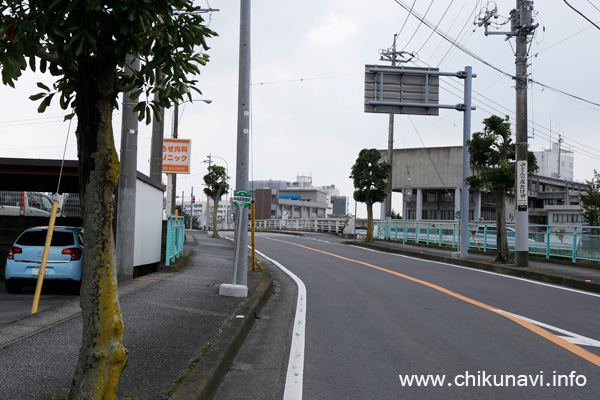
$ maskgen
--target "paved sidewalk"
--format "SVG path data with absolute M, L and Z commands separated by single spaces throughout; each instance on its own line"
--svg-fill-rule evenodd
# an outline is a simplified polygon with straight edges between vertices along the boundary
M 249 298 L 234 298 L 219 296 L 218 291 L 220 283 L 231 283 L 233 271 L 233 243 L 223 239 L 213 239 L 201 232 L 185 233 L 194 242 L 186 245 L 186 251 L 192 253 L 189 265 L 181 271 L 155 273 L 120 284 L 119 292 L 125 327 L 124 343 L 129 352 L 127 366 L 121 376 L 118 393 L 118 399 L 150 400 L 171 398 L 176 399 L 208 398 L 212 396 L 251 327 L 257 314 L 270 295 L 272 281 L 268 272 L 248 272 Z M 0 335 L 0 398 L 15 400 L 52 399 L 65 398 L 70 386 L 81 341 L 81 321 L 79 304 L 77 299 L 1 327 Z

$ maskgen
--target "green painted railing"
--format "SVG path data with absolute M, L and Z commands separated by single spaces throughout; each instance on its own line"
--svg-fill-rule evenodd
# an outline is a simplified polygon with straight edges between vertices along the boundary
M 168 266 L 183 254 L 184 238 L 184 233 L 185 229 L 184 222 L 184 217 L 171 216 L 167 216 L 167 232 L 165 265 Z
M 541 255 L 547 258 L 554 257 L 569 258 L 574 264 L 578 260 L 600 261 L 600 227 L 592 227 L 553 225 L 529 225 L 528 237 L 530 253 Z M 391 240 L 457 248 L 459 243 L 459 223 L 451 221 L 436 221 L 393 220 L 389 221 L 373 221 L 374 237 L 381 240 Z M 485 252 L 497 249 L 496 243 L 495 223 L 470 223 L 469 228 L 469 247 Z M 514 251 L 514 224 L 507 224 L 507 238 L 510 251 Z

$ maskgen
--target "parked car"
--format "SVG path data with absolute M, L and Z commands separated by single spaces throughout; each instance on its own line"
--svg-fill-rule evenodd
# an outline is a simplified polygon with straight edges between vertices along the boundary
M 495 246 L 497 238 L 497 230 L 496 225 L 479 225 L 475 237 L 477 243 L 482 244 L 485 240 L 488 246 L 490 245 Z M 514 247 L 515 237 L 515 232 L 514 228 L 506 227 L 507 242 L 508 242 L 510 248 Z M 527 238 L 530 245 L 535 242 L 532 238 Z
M 52 201 L 50 197 L 42 193 L 37 192 L 15 191 L 0 191 L 0 215 L 19 216 L 50 216 L 52 209 Z
M 47 226 L 28 228 L 18 237 L 8 253 L 5 271 L 6 287 L 8 293 L 19 293 L 23 286 L 36 284 L 40 269 L 48 228 Z M 46 267 L 45 281 L 62 281 L 68 283 L 72 286 L 78 288 L 81 284 L 83 256 L 83 227 L 69 227 L 57 226 L 54 230 Z

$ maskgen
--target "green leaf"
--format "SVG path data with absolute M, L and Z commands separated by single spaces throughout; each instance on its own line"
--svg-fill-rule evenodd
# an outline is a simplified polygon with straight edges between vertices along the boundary
M 46 85 L 41 82 L 37 82 L 37 87 L 45 90 L 48 92 L 51 90 L 46 86 Z

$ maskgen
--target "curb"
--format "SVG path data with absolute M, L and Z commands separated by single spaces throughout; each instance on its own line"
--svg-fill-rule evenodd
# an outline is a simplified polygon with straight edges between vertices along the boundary
M 480 270 L 529 279 L 585 291 L 600 293 L 600 283 L 595 282 L 591 282 L 564 276 L 532 271 L 506 265 L 501 265 L 465 259 L 459 259 L 432 254 L 399 249 L 395 249 L 384 246 L 379 246 L 375 244 L 369 244 L 357 242 L 345 242 L 342 244 L 352 245 L 381 251 L 391 253 L 400 254 L 417 258 L 447 263 Z
M 240 308 L 236 315 L 241 315 L 245 318 L 233 318 L 226 325 L 207 351 L 193 368 L 188 376 L 169 398 L 173 400 L 208 400 L 214 397 L 222 381 L 253 326 L 258 315 L 268 300 L 273 290 L 273 282 L 270 272 L 265 267 L 264 271 L 265 276 L 256 289 Z

